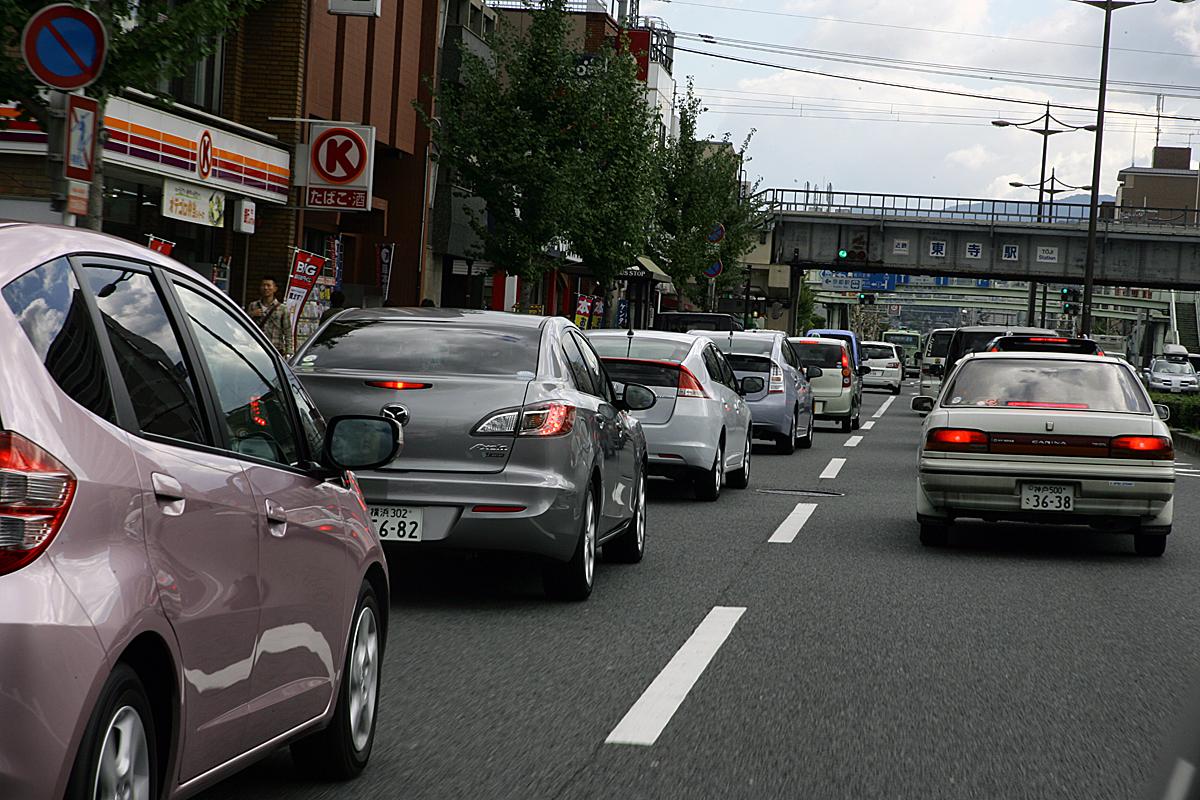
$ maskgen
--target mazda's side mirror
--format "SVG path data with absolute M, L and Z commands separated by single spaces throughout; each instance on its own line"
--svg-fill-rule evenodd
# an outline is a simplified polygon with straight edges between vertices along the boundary
M 381 417 L 350 415 L 345 415 L 332 418 L 328 424 L 324 445 L 324 460 L 327 465 L 342 470 L 368 470 L 378 468 L 390 463 L 398 457 L 403 447 L 403 432 L 399 422 Z
M 651 389 L 640 384 L 631 383 L 624 385 L 621 402 L 626 411 L 643 411 L 651 408 L 657 403 L 657 397 Z
M 916 396 L 911 401 L 910 406 L 912 410 L 923 415 L 931 413 L 935 405 L 935 398 L 928 396 Z
M 766 385 L 763 378 L 751 376 L 742 379 L 740 383 L 740 388 L 739 395 L 744 396 L 758 393 L 764 390 Z

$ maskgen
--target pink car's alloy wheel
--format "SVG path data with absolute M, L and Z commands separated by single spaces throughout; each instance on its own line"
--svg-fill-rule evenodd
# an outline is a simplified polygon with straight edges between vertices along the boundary
M 349 668 L 349 722 L 354 748 L 361 753 L 368 745 L 372 730 L 378 687 L 378 675 L 379 641 L 375 616 L 371 608 L 367 607 L 360 612 L 355 628 L 351 661 Z
M 143 722 L 137 711 L 132 706 L 124 706 L 118 709 L 108 724 L 100 754 L 93 794 L 94 800 L 148 800 L 151 796 L 149 747 Z

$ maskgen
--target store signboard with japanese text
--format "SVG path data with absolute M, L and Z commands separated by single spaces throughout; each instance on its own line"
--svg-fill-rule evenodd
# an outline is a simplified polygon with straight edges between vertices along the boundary
M 313 123 L 309 130 L 307 184 L 304 197 L 307 208 L 341 211 L 370 211 L 373 186 L 373 155 L 376 129 L 372 126 L 359 126 Z
M 223 227 L 225 220 L 225 194 L 221 191 L 194 184 L 167 178 L 163 183 L 162 206 L 162 215 L 174 219 L 212 227 Z

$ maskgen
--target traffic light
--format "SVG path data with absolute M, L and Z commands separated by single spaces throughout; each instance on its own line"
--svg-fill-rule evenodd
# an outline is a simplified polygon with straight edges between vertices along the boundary
M 849 252 L 844 247 L 838 250 L 837 256 L 839 260 L 844 260 L 848 258 Z
M 1072 316 L 1080 314 L 1082 310 L 1082 292 L 1078 289 L 1070 287 L 1063 287 L 1060 292 L 1063 303 L 1062 307 L 1063 313 Z
M 876 295 L 871 293 L 864 293 L 860 292 L 858 295 L 858 303 L 861 305 L 874 305 L 876 301 Z

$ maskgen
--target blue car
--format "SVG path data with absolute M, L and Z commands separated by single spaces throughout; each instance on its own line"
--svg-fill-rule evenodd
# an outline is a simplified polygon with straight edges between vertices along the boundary
M 745 399 L 751 410 L 753 438 L 773 440 L 779 453 L 791 455 L 797 447 L 806 448 L 812 447 L 814 426 L 812 394 L 808 378 L 820 376 L 820 367 L 810 367 L 808 374 L 784 333 L 774 331 L 718 332 L 707 331 L 708 335 L 724 353 L 737 378 L 759 377 L 764 379 L 765 386 L 761 391 L 745 395 Z
M 806 336 L 830 339 L 839 339 L 846 342 L 850 352 L 853 364 L 852 377 L 853 411 L 851 417 L 851 429 L 858 429 L 862 403 L 864 376 L 871 372 L 871 368 L 865 364 L 864 351 L 859 337 L 852 331 L 841 329 L 812 329 L 807 332 Z

